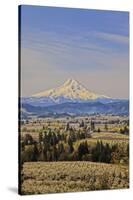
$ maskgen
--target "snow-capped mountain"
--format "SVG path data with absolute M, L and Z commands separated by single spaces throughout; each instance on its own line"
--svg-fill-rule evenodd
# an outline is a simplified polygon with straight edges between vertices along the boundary
M 64 84 L 56 88 L 48 90 L 35 94 L 30 97 L 22 97 L 21 99 L 21 103 L 24 103 L 29 104 L 33 106 L 47 107 L 48 106 L 69 102 L 74 103 L 82 103 L 94 101 L 92 102 L 110 103 L 116 101 L 118 101 L 118 99 L 114 99 L 104 95 L 100 95 L 89 90 L 80 83 L 77 81 L 73 79 L 68 79 Z
M 64 84 L 54 89 L 52 89 L 33 95 L 33 97 L 50 97 L 55 100 L 59 97 L 60 97 L 73 100 L 93 100 L 99 98 L 110 98 L 108 97 L 103 95 L 99 95 L 87 89 L 81 84 L 77 81 L 73 79 L 68 79 Z
M 21 100 L 21 116 L 22 118 L 26 118 L 30 116 L 53 116 L 53 112 L 56 115 L 64 115 L 72 113 L 71 114 L 73 115 L 77 114 L 81 115 L 82 114 L 103 113 L 110 114 L 110 113 L 115 114 L 117 113 L 122 114 L 127 114 L 128 112 L 128 104 L 129 104 L 128 100 L 120 99 L 115 99 L 104 95 L 100 95 L 90 91 L 77 81 L 73 79 L 68 79 L 64 84 L 54 89 L 52 89 L 33 95 L 30 97 L 22 97 Z

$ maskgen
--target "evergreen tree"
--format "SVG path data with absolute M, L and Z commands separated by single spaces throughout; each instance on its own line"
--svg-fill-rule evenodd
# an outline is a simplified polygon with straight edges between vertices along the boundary
M 82 160 L 82 156 L 88 153 L 88 146 L 87 142 L 83 142 L 82 144 L 81 142 L 78 148 L 78 156 L 79 160 Z
M 43 136 L 42 132 L 39 132 L 39 142 L 40 144 L 43 140 Z
M 24 137 L 24 145 L 33 144 L 34 141 L 31 135 L 29 134 L 25 134 Z
M 80 124 L 80 127 L 84 127 L 85 125 L 84 121 L 82 120 Z
M 65 150 L 64 147 L 63 143 L 59 143 L 58 146 L 58 154 L 64 153 Z
M 56 146 L 54 144 L 52 151 L 51 158 L 52 156 L 52 161 L 57 161 L 58 159 L 58 152 Z
M 108 143 L 105 145 L 103 145 L 102 141 L 100 142 L 98 141 L 96 145 L 92 150 L 92 161 L 97 162 L 104 162 L 109 163 L 111 160 L 111 148 L 110 148 Z
M 37 143 L 35 141 L 33 149 L 33 156 L 32 160 L 35 161 L 37 161 L 39 154 L 38 148 L 37 147 Z
M 92 120 L 90 125 L 91 127 L 91 131 L 94 131 L 95 129 L 95 124 Z
M 70 127 L 69 122 L 66 124 L 66 131 L 68 131 Z

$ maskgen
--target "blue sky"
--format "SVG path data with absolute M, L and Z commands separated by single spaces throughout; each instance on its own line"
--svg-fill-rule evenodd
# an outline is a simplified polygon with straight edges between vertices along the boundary
M 29 96 L 35 93 L 58 86 L 70 77 L 76 79 L 83 84 L 89 89 L 98 93 L 120 98 L 128 98 L 129 92 L 129 84 L 128 86 L 129 78 L 129 19 L 128 12 L 94 10 L 66 8 L 62 8 L 34 6 L 21 6 L 21 48 L 22 56 L 21 54 L 22 84 L 22 96 Z

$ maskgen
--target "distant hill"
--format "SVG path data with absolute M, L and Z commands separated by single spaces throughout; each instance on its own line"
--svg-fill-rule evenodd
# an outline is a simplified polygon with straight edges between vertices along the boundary
M 98 114 L 96 113 L 103 114 L 112 114 L 116 115 L 117 114 L 121 115 L 123 114 L 127 115 L 129 111 L 129 102 L 125 100 L 126 101 L 121 101 L 112 103 L 108 103 L 104 104 L 99 102 L 78 103 L 69 103 L 71 102 L 60 104 L 54 105 L 46 107 L 42 107 L 32 106 L 28 104 L 22 104 L 22 118 L 33 116 L 40 117 L 47 117 L 58 116 L 56 117 L 62 116 L 81 115 Z

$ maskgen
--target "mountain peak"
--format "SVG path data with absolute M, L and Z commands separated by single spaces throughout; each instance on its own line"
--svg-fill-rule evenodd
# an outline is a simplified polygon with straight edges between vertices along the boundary
M 65 83 L 66 84 L 78 83 L 78 81 L 74 80 L 76 79 L 70 78 L 66 80 Z
M 63 85 L 66 86 L 75 86 L 80 84 L 78 81 L 72 78 L 70 78 L 66 80 Z
M 37 97 L 50 97 L 52 99 L 64 98 L 70 100 L 90 100 L 100 98 L 107 98 L 106 96 L 95 94 L 97 93 L 92 92 L 87 89 L 81 84 L 76 80 L 72 78 L 68 78 L 64 83 L 64 84 L 56 88 L 45 91 L 34 95 L 32 96 Z

